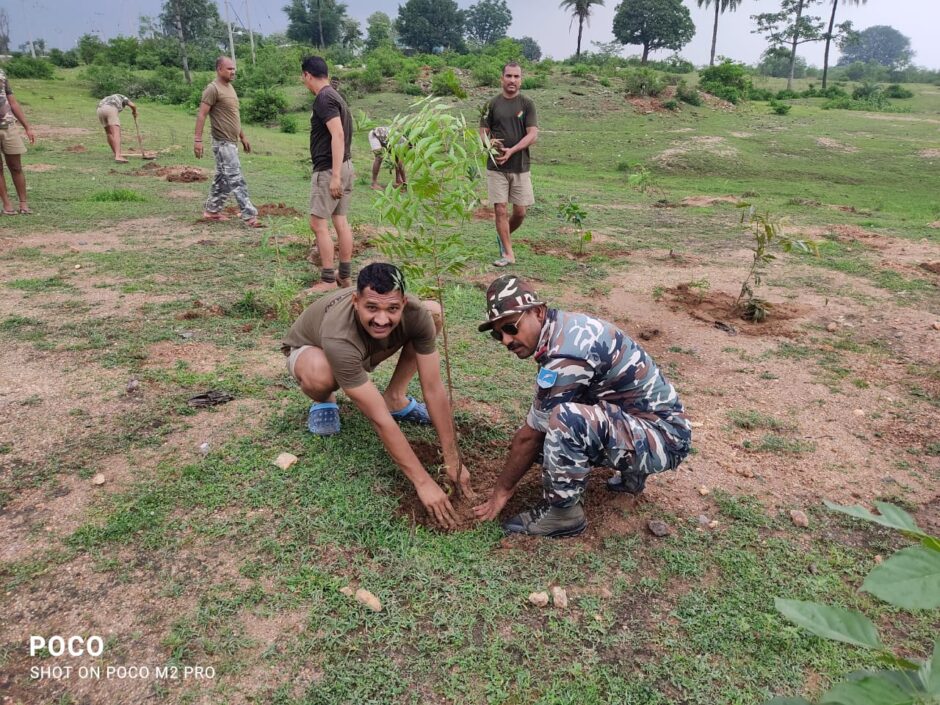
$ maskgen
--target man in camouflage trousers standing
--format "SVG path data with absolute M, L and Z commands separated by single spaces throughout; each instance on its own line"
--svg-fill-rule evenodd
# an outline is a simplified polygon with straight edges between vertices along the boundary
M 228 219 L 222 212 L 223 205 L 230 194 L 234 196 L 241 210 L 241 218 L 245 225 L 252 228 L 264 228 L 257 218 L 258 212 L 250 200 L 239 160 L 237 144 L 240 140 L 245 153 L 251 153 L 251 147 L 241 127 L 239 99 L 232 84 L 236 73 L 234 60 L 223 56 L 216 60 L 216 79 L 207 85 L 202 95 L 195 127 L 194 144 L 194 153 L 197 158 L 202 158 L 204 151 L 202 136 L 205 121 L 208 116 L 211 123 L 212 149 L 216 163 L 216 171 L 210 194 L 204 206 L 203 219 L 213 221 L 223 221 Z
M 516 432 L 503 470 L 488 501 L 473 510 L 479 520 L 495 519 L 513 494 L 517 484 L 542 451 L 544 502 L 511 518 L 502 525 L 507 532 L 554 537 L 574 536 L 582 532 L 587 524 L 581 502 L 591 467 L 612 467 L 617 471 L 607 484 L 607 490 L 637 495 L 643 491 L 648 475 L 676 468 L 691 450 L 691 425 L 675 390 L 647 353 L 635 342 L 611 323 L 583 314 L 549 308 L 526 282 L 511 274 L 495 280 L 487 290 L 488 321 L 478 326 L 522 359 L 534 356 L 539 366 L 535 398 L 523 426 Z

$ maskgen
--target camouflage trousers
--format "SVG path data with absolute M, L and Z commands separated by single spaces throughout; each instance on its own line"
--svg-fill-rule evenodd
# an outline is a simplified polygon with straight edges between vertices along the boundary
M 635 493 L 642 491 L 648 475 L 676 468 L 689 451 L 691 443 L 691 429 L 683 411 L 677 411 L 674 424 L 662 419 L 652 420 L 629 415 L 618 406 L 603 402 L 593 405 L 568 402 L 554 407 L 549 418 L 549 428 L 543 445 L 543 487 L 545 499 L 553 505 L 568 506 L 578 502 L 585 489 L 591 467 L 611 467 L 619 471 L 626 489 Z
M 234 196 L 241 210 L 241 219 L 248 220 L 257 216 L 258 212 L 249 199 L 246 183 L 241 171 L 237 143 L 213 139 L 212 148 L 216 163 L 216 170 L 210 193 L 204 207 L 205 211 L 209 213 L 217 213 L 221 211 L 230 193 Z

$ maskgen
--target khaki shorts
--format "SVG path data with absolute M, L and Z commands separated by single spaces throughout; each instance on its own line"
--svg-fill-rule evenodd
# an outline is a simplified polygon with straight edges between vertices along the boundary
M 100 123 L 103 127 L 114 126 L 120 126 L 119 112 L 117 108 L 108 104 L 97 109 L 97 116 Z
M 13 126 L 0 129 L 0 153 L 8 155 L 21 155 L 27 153 L 27 148 L 25 143 L 17 130 Z
M 529 172 L 517 173 L 501 172 L 493 170 L 487 170 L 487 185 L 488 199 L 490 204 L 510 203 L 514 205 L 525 206 L 530 206 L 535 203 L 534 194 Z
M 297 379 L 294 370 L 297 360 L 303 352 L 313 347 L 309 345 L 305 345 L 301 347 L 291 348 L 286 361 L 287 368 L 290 375 L 295 379 Z
M 348 159 L 342 166 L 341 183 L 343 191 L 342 198 L 334 199 L 330 193 L 329 186 L 333 171 L 331 169 L 313 172 L 311 180 L 311 192 L 309 208 L 310 214 L 320 218 L 326 219 L 332 216 L 341 215 L 345 216 L 348 212 L 354 177 L 353 165 Z

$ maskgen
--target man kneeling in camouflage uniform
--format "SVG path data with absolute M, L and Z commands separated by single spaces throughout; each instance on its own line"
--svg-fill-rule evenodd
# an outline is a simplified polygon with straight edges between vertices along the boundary
M 607 490 L 637 495 L 643 491 L 648 475 L 676 468 L 689 452 L 691 444 L 691 425 L 675 390 L 646 352 L 613 324 L 587 315 L 548 308 L 529 285 L 511 274 L 495 280 L 487 290 L 488 320 L 479 326 L 521 359 L 534 355 L 539 366 L 535 398 L 524 424 L 514 435 L 505 466 L 488 501 L 473 510 L 479 520 L 495 519 L 515 491 L 516 485 L 542 452 L 543 503 L 510 519 L 502 525 L 507 532 L 556 537 L 574 536 L 582 532 L 587 524 L 581 502 L 591 467 L 612 467 L 617 471 L 607 484 Z

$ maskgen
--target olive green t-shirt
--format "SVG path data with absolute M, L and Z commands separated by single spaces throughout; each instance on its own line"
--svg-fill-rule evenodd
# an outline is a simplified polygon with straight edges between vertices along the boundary
M 435 351 L 436 330 L 431 314 L 416 296 L 407 294 L 402 319 L 387 338 L 380 340 L 373 339 L 358 321 L 352 301 L 352 294 L 356 291 L 356 287 L 350 287 L 322 297 L 306 308 L 295 322 L 282 342 L 284 349 L 310 345 L 322 348 L 330 364 L 337 383 L 344 389 L 360 386 L 369 380 L 368 374 L 381 362 L 391 356 L 408 343 L 412 343 L 416 354 L 429 354 Z
M 209 116 L 211 124 L 211 134 L 213 139 L 234 142 L 238 142 L 241 131 L 240 122 L 239 99 L 232 85 L 223 83 L 216 79 L 207 85 L 201 97 L 201 102 L 210 106 Z
M 536 109 L 532 100 L 520 93 L 510 100 L 499 94 L 488 103 L 486 111 L 481 117 L 480 126 L 488 129 L 492 139 L 501 139 L 504 147 L 509 148 L 514 146 L 526 136 L 528 127 L 538 127 Z M 491 159 L 487 159 L 487 169 L 509 173 L 524 173 L 530 171 L 530 156 L 528 147 L 511 156 L 507 162 L 500 167 Z

